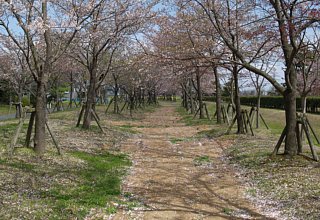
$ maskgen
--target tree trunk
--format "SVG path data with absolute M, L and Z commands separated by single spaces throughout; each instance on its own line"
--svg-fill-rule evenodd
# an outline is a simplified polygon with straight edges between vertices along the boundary
M 188 110 L 189 112 L 189 106 L 187 92 L 185 91 L 183 91 L 183 105 L 187 112 Z
M 218 71 L 217 66 L 213 66 L 215 78 L 216 94 L 216 111 L 217 119 L 217 123 L 220 124 L 222 123 L 222 114 L 221 109 L 222 105 L 221 96 L 221 92 L 220 79 Z
M 194 106 L 192 91 L 192 80 L 190 77 L 189 80 L 188 84 L 189 92 L 190 106 L 191 114 L 194 114 L 195 113 Z
M 202 119 L 204 118 L 203 104 L 202 95 L 201 80 L 200 72 L 199 71 L 199 67 L 197 67 L 196 77 L 197 83 L 198 100 L 199 102 L 199 112 L 200 114 L 199 118 Z
M 44 31 L 44 36 L 46 43 L 46 58 L 44 64 L 40 66 L 40 70 L 38 74 L 37 88 L 36 97 L 35 129 L 34 144 L 34 149 L 36 153 L 41 154 L 45 152 L 46 142 L 45 138 L 46 114 L 46 91 L 48 80 L 49 75 L 51 68 L 52 49 L 51 34 L 50 28 Z M 43 20 L 45 24 L 48 24 L 47 4 L 47 0 L 42 0 L 42 6 Z
M 293 156 L 297 155 L 298 146 L 297 142 L 296 129 L 296 122 L 297 124 L 296 115 L 296 95 L 295 91 L 287 89 L 284 94 L 285 107 L 286 127 L 285 152 L 284 150 L 285 155 Z
M 69 98 L 69 108 L 72 108 L 73 104 L 73 74 L 71 71 L 70 76 L 70 83 Z
M 90 127 L 91 121 L 91 114 L 90 109 L 94 109 L 93 108 L 95 104 L 96 94 L 96 79 L 95 68 L 90 74 L 90 82 L 87 94 L 87 99 L 85 107 L 85 111 L 83 123 L 82 128 L 87 129 L 91 128 Z
M 153 92 L 153 96 L 154 104 L 158 104 L 157 99 L 157 95 L 155 86 L 154 85 Z
M 260 125 L 259 124 L 260 106 L 261 102 L 261 91 L 259 88 L 257 91 L 258 95 L 257 93 L 257 99 L 256 114 L 256 128 L 259 128 Z
M 37 83 L 36 101 L 36 105 L 35 110 L 36 110 L 35 121 L 35 129 L 34 144 L 34 148 L 35 152 L 39 154 L 43 154 L 45 151 L 46 144 L 45 137 L 45 133 L 46 113 L 46 83 L 47 85 L 45 78 L 41 77 Z
M 133 114 L 134 106 L 135 106 L 134 99 L 134 95 L 131 93 L 129 96 L 129 100 L 130 104 L 129 102 L 130 117 L 134 116 L 133 115 L 132 112 Z
M 21 118 L 22 116 L 23 111 L 22 106 L 23 102 L 22 104 L 22 93 L 23 95 L 22 90 L 23 89 L 19 89 L 18 94 L 17 92 L 18 100 L 16 104 L 16 113 L 15 118 Z
M 234 87 L 235 89 L 234 81 L 234 77 L 232 77 L 230 85 L 230 97 L 231 107 L 232 107 L 231 109 L 232 113 L 232 117 L 234 116 L 235 100 L 235 96 Z
M 118 91 L 119 89 L 117 81 L 115 80 L 114 95 L 114 112 L 115 114 L 119 113 L 118 110 Z
M 236 110 L 237 128 L 237 132 L 238 134 L 242 134 L 244 133 L 243 118 L 242 120 L 241 109 L 241 105 L 239 91 L 238 73 L 238 69 L 237 65 L 234 65 L 233 68 L 234 87 L 235 89 L 234 94 L 234 98 Z
M 306 113 L 307 111 L 306 107 L 307 108 L 306 102 L 307 100 L 307 96 L 303 94 L 302 96 L 301 94 L 301 111 L 302 113 Z

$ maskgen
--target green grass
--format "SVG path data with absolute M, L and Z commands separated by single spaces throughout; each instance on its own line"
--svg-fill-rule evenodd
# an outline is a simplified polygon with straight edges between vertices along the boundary
M 8 115 L 9 113 L 10 106 L 8 105 L 0 105 L 0 115 Z M 14 114 L 15 112 L 15 110 L 14 105 L 11 109 L 10 114 Z
M 223 208 L 222 212 L 227 215 L 231 215 L 233 211 L 233 210 L 229 208 Z
M 206 155 L 201 155 L 203 156 L 196 156 L 198 157 L 194 158 L 194 162 L 195 166 L 209 165 L 212 161 L 211 161 L 210 157 Z
M 261 108 L 260 112 L 265 120 L 269 128 L 268 131 L 260 118 L 260 128 L 257 130 L 254 123 L 253 126 L 254 133 L 265 132 L 272 132 L 270 133 L 277 136 L 281 135 L 281 134 L 285 126 L 285 112 L 282 110 Z M 187 113 L 183 107 L 179 107 L 177 111 L 183 118 L 182 120 L 188 125 L 212 124 L 216 124 L 216 118 L 211 121 L 205 119 L 200 120 L 198 119 L 193 119 L 192 120 L 193 116 Z M 227 129 L 227 124 L 221 125 L 215 125 L 214 129 L 203 133 L 206 137 L 211 138 L 220 136 L 224 134 Z M 307 115 L 312 127 L 314 128 L 315 132 L 320 140 L 320 115 L 316 114 L 309 114 Z M 215 103 L 211 102 L 207 102 L 208 110 L 211 114 L 211 119 L 213 114 L 215 111 Z M 249 112 L 251 107 L 245 106 L 241 106 Z M 311 135 L 313 140 L 313 144 L 318 145 L 315 138 Z M 236 125 L 233 126 L 233 132 L 236 128 Z M 254 122 L 255 124 L 255 119 Z
M 301 156 L 297 156 L 293 158 L 289 158 L 280 155 L 275 157 L 270 156 L 277 138 L 274 134 L 269 133 L 268 135 L 262 133 L 254 137 L 250 136 L 239 136 L 234 144 L 225 151 L 231 163 L 236 165 L 247 178 L 250 183 L 250 187 L 246 189 L 249 196 L 256 197 L 261 197 L 265 200 L 274 201 L 282 207 L 281 210 L 291 219 L 294 215 L 300 219 L 307 217 L 307 219 L 317 219 L 320 213 L 320 200 L 315 200 L 312 198 L 320 198 L 320 183 L 316 181 L 319 177 L 319 168 L 318 163 Z
M 227 127 L 224 125 L 220 125 L 216 124 L 213 129 L 209 130 L 207 130 L 201 131 L 197 133 L 197 137 L 205 137 L 211 139 L 223 136 L 224 135 L 225 135 Z M 229 134 L 228 136 L 230 136 Z
M 278 139 L 285 125 L 285 114 L 283 110 L 269 109 L 261 109 L 261 113 L 270 129 L 266 129 L 261 120 L 259 129 L 254 129 L 255 136 L 247 135 L 235 135 L 236 125 L 234 127 L 230 135 L 223 135 L 227 128 L 227 124 L 219 125 L 213 125 L 211 130 L 199 132 L 197 136 L 211 138 L 216 138 L 220 141 L 233 139 L 232 146 L 225 149 L 226 156 L 231 164 L 235 164 L 237 168 L 246 176 L 246 181 L 250 182 L 250 186 L 247 190 L 247 194 L 252 197 L 257 197 L 269 201 L 274 201 L 283 212 L 282 214 L 290 219 L 294 217 L 301 219 L 305 218 L 310 219 L 318 219 L 320 214 L 320 202 L 319 165 L 318 163 L 304 156 L 296 156 L 293 158 L 289 158 L 280 155 L 272 158 L 271 154 Z M 320 115 L 308 114 L 308 118 L 316 133 L 320 135 Z M 200 124 L 203 122 L 194 122 L 185 110 L 181 107 L 177 110 L 182 116 L 184 121 L 188 124 Z M 203 155 L 194 159 L 195 165 L 205 163 L 211 159 Z M 306 155 L 311 156 L 309 148 L 305 145 L 303 150 Z M 208 103 L 209 109 L 214 109 L 214 103 Z M 231 210 L 225 209 L 222 211 L 227 214 Z M 250 107 L 243 106 L 244 109 L 250 110 Z M 283 146 L 280 151 L 283 152 Z
M 77 117 L 80 110 L 80 108 L 76 108 L 70 109 L 66 108 L 62 111 L 56 111 L 49 114 L 48 115 L 50 119 L 65 120 L 71 120 L 75 121 L 75 124 L 78 118 L 79 117 Z
M 215 124 L 215 120 L 210 120 L 206 118 L 204 119 L 199 119 L 199 116 L 196 116 L 194 119 L 194 115 L 190 114 L 181 106 L 179 106 L 176 111 L 178 112 L 181 117 L 182 117 L 181 122 L 185 123 L 188 126 L 205 125 L 211 125 Z M 212 104 L 208 109 L 211 119 L 214 113 L 214 107 Z
M 182 142 L 186 139 L 180 138 L 170 138 L 170 140 L 169 140 L 172 144 L 176 144 L 180 142 Z
M 0 126 L 0 152 L 2 151 L 6 151 L 7 145 L 9 145 L 15 133 L 18 126 L 18 120 L 14 119 L 15 120 L 6 121 L 6 123 Z M 28 124 L 25 122 L 22 128 L 17 144 L 23 145 L 25 140 L 25 134 L 27 131 Z
M 285 114 L 283 110 L 261 108 L 260 111 L 261 115 L 262 115 L 266 122 L 266 123 L 270 129 L 271 133 L 280 135 L 285 125 Z M 261 119 L 260 120 L 260 129 L 266 129 L 266 128 Z M 246 106 L 242 106 L 242 108 L 248 110 L 249 113 L 251 107 Z M 255 127 L 255 119 L 254 122 L 253 126 Z M 319 120 L 320 122 L 320 118 L 319 116 Z
M 28 163 L 27 163 L 23 161 L 15 161 L 0 159 L 0 164 L 3 165 L 13 168 L 15 168 L 25 172 L 33 172 L 35 169 L 35 165 Z
M 112 202 L 118 200 L 121 194 L 120 187 L 122 177 L 125 175 L 127 167 L 131 165 L 131 163 L 125 154 L 112 154 L 99 150 L 94 151 L 99 153 L 92 154 L 80 151 L 66 152 L 60 157 L 53 153 L 53 149 L 49 149 L 42 159 L 35 155 L 32 150 L 25 148 L 17 148 L 14 155 L 10 159 L 6 157 L 6 149 L 17 127 L 18 120 L 13 121 L 6 121 L 0 127 L 0 165 L 2 172 L 0 172 L 0 179 L 3 184 L 10 187 L 10 191 L 0 189 L 0 193 L 5 199 L 10 201 L 15 204 L 12 208 L 4 207 L 0 208 L 0 219 L 8 219 L 17 218 L 23 216 L 27 219 L 82 219 L 89 213 L 92 208 L 101 208 L 105 214 L 110 214 L 116 212 L 117 208 Z M 26 131 L 28 126 L 26 122 L 23 127 L 19 143 L 23 145 Z M 128 207 L 138 206 L 137 202 L 128 201 L 125 205 Z M 58 114 L 62 116 L 71 112 L 59 112 L 51 115 Z M 73 182 L 64 182 L 69 179 L 69 175 Z M 82 161 L 80 164 L 76 161 Z
M 55 213 L 59 213 L 61 219 L 69 219 L 73 217 L 78 217 L 83 218 L 89 212 L 91 208 L 99 207 L 103 208 L 106 207 L 109 214 L 116 212 L 116 208 L 108 203 L 116 199 L 120 194 L 120 188 L 121 178 L 125 173 L 125 168 L 131 165 L 131 163 L 125 155 L 114 155 L 109 153 L 95 154 L 91 154 L 83 152 L 72 152 L 71 155 L 84 161 L 88 165 L 83 169 L 66 171 L 64 172 L 72 173 L 79 178 L 79 183 L 74 186 L 66 187 L 57 185 L 47 192 L 43 192 L 42 196 L 48 199 Z M 69 213 L 68 210 L 72 207 L 77 207 L 77 210 L 74 210 L 75 213 Z

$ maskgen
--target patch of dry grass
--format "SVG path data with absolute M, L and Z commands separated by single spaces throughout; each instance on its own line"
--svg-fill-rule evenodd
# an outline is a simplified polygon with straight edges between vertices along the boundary
M 206 131 L 198 134 L 209 138 L 222 139 L 232 139 L 234 142 L 232 147 L 226 150 L 226 162 L 233 164 L 239 172 L 239 178 L 243 180 L 247 185 L 247 196 L 263 210 L 270 213 L 277 213 L 283 219 L 320 219 L 320 164 L 310 159 L 311 153 L 306 142 L 303 149 L 305 156 L 299 156 L 290 159 L 280 155 L 271 159 L 271 154 L 285 125 L 285 116 L 284 111 L 272 109 L 261 109 L 261 112 L 270 129 L 268 131 L 262 123 L 260 129 L 254 129 L 255 136 L 247 135 L 235 135 L 236 125 L 234 127 L 230 135 L 223 135 L 227 129 L 227 125 L 215 125 L 211 131 Z M 320 115 L 308 114 L 309 120 L 318 135 L 320 134 Z M 249 107 L 243 107 L 249 110 Z M 280 151 L 283 152 L 283 146 Z M 212 102 L 209 106 L 213 105 Z
M 320 167 L 318 163 L 302 156 L 298 156 L 294 158 L 289 158 L 279 155 L 273 158 L 270 155 L 277 140 L 277 136 L 271 134 L 266 132 L 260 132 L 255 137 L 249 136 L 239 136 L 235 141 L 233 146 L 227 150 L 227 155 L 230 162 L 235 165 L 240 173 L 238 178 L 242 178 L 247 184 L 247 192 L 249 198 L 262 207 L 266 211 L 273 212 L 278 211 L 287 219 L 320 219 L 320 181 Z M 307 149 L 306 154 L 311 155 Z

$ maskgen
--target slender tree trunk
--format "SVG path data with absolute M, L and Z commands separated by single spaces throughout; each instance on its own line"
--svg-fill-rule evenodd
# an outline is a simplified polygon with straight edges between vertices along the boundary
M 132 112 L 133 114 L 134 106 L 135 106 L 134 99 L 134 95 L 131 93 L 129 96 L 130 104 L 129 102 L 130 116 L 131 117 L 133 116 Z
M 259 128 L 260 125 L 259 124 L 260 106 L 261 102 L 261 89 L 258 89 L 257 92 L 257 102 L 256 111 L 257 109 L 256 114 L 256 128 Z
M 183 92 L 184 96 L 183 94 L 184 104 L 184 108 L 187 110 L 185 111 L 189 111 L 189 106 L 187 93 L 188 92 L 184 91 Z
M 87 99 L 85 107 L 85 111 L 82 128 L 87 129 L 91 128 L 90 127 L 91 121 L 91 114 L 90 109 L 93 109 L 95 104 L 96 94 L 96 75 L 95 68 L 91 70 L 90 77 L 90 82 L 87 94 Z
M 307 107 L 306 105 L 307 97 L 307 96 L 303 94 L 302 96 L 301 94 L 301 111 L 302 113 L 306 113 L 307 112 L 307 108 L 306 110 Z
M 73 104 L 73 74 L 71 71 L 70 76 L 70 84 L 69 99 L 69 107 L 72 108 Z
M 183 105 L 187 112 L 188 110 L 189 112 L 189 105 L 188 101 L 187 92 L 185 91 L 183 91 Z
M 16 113 L 15 118 L 21 118 L 22 116 L 22 93 L 23 95 L 22 90 L 20 87 L 19 90 L 17 94 L 18 96 L 18 102 L 15 104 L 17 104 L 16 107 Z
M 235 87 L 234 98 L 236 110 L 237 128 L 237 132 L 238 134 L 242 134 L 244 133 L 243 118 L 242 120 L 241 110 L 241 106 L 239 90 L 238 73 L 238 67 L 239 66 L 235 65 L 233 67 L 234 89 Z
M 145 108 L 145 88 L 143 88 L 142 91 L 142 98 L 143 108 Z
M 196 72 L 197 88 L 198 95 L 199 107 L 199 111 L 200 115 L 199 118 L 202 119 L 204 118 L 204 116 L 203 103 L 202 96 L 201 79 L 199 68 L 199 67 L 196 68 Z
M 194 104 L 192 90 L 192 79 L 190 78 L 188 83 L 189 93 L 190 106 L 191 114 L 194 114 L 195 112 L 194 108 Z
M 217 123 L 220 124 L 222 123 L 222 114 L 221 109 L 222 105 L 221 96 L 221 92 L 220 79 L 218 71 L 216 64 L 213 68 L 214 70 L 215 79 L 216 95 L 216 111 L 217 119 Z
M 230 84 L 230 98 L 231 106 L 232 116 L 234 115 L 235 101 L 235 91 L 234 93 L 235 89 L 234 90 L 235 86 L 234 83 L 235 80 L 233 76 Z
M 307 111 L 307 105 L 306 107 L 307 96 L 306 94 L 302 94 L 301 97 L 301 111 L 304 115 Z M 299 124 L 299 130 L 301 131 L 299 135 L 300 135 L 300 140 L 304 141 L 305 137 L 304 138 L 304 133 L 302 131 L 302 126 L 303 125 Z M 302 153 L 302 149 L 300 148 L 298 148 L 298 153 Z
M 157 97 L 156 87 L 154 86 L 153 90 L 153 94 L 154 104 L 158 104 Z
M 118 92 L 119 88 L 118 90 L 118 85 L 117 81 L 115 81 L 114 96 L 114 113 L 117 114 L 118 112 Z

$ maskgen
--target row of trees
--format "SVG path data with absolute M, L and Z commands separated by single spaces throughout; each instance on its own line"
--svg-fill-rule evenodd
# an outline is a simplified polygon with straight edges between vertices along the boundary
M 52 85 L 48 79 L 54 79 L 69 83 L 70 87 L 76 84 L 82 85 L 86 95 L 86 100 L 83 127 L 88 128 L 91 122 L 90 111 L 95 108 L 96 99 L 100 95 L 100 89 L 109 82 L 115 87 L 114 112 L 119 112 L 117 93 L 124 90 L 131 110 L 145 101 L 156 102 L 156 94 L 171 95 L 181 93 L 183 98 L 183 104 L 191 113 L 199 112 L 200 118 L 205 117 L 205 105 L 203 101 L 203 93 L 215 93 L 216 98 L 218 123 L 222 122 L 221 84 L 229 85 L 232 104 L 235 108 L 238 134 L 244 132 L 241 112 L 240 93 L 239 89 L 244 79 L 251 79 L 259 97 L 265 82 L 269 82 L 285 99 L 286 123 L 285 153 L 292 156 L 297 154 L 296 117 L 296 98 L 299 92 L 303 100 L 318 85 L 320 4 L 316 1 L 289 0 L 174 0 L 159 2 L 155 0 L 140 1 L 128 0 L 111 1 L 107 0 L 80 0 L 54 1 L 46 0 L 22 1 L 1 0 L 0 19 L 1 76 L 7 80 L 12 79 L 16 82 L 16 93 L 21 95 L 21 89 L 33 84 L 36 88 L 34 92 L 36 113 L 35 150 L 40 153 L 45 149 L 44 137 L 46 114 L 46 94 Z M 223 81 L 229 77 L 228 83 Z
M 241 114 L 240 95 L 239 88 L 244 79 L 249 76 L 260 98 L 263 85 L 267 80 L 285 99 L 285 155 L 295 156 L 298 152 L 297 137 L 296 131 L 297 121 L 296 97 L 300 94 L 304 105 L 307 95 L 319 84 L 318 77 L 320 30 L 320 5 L 318 1 L 291 0 L 194 0 L 190 1 L 180 0 L 172 0 L 170 5 L 176 9 L 158 19 L 158 28 L 155 35 L 151 37 L 157 54 L 172 70 L 170 77 L 175 79 L 182 89 L 185 107 L 193 112 L 195 104 L 200 113 L 200 118 L 204 117 L 203 110 L 202 91 L 211 75 L 215 81 L 215 91 L 217 106 L 217 121 L 221 124 L 221 75 L 227 73 L 232 76 L 231 84 L 232 88 L 231 94 L 233 103 L 235 107 L 238 129 L 238 133 L 243 133 L 244 129 Z M 196 104 L 193 100 L 197 100 Z
M 135 66 L 140 60 L 136 62 L 139 51 L 135 49 L 135 54 L 130 54 L 131 39 L 146 27 L 155 15 L 154 5 L 158 2 L 152 0 L 144 1 L 122 0 L 117 1 L 101 0 L 67 0 L 62 1 L 40 0 L 27 1 L 21 0 L 14 1 L 8 0 L 1 0 L 0 5 L 0 41 L 1 55 L 0 59 L 1 73 L 1 79 L 9 83 L 14 88 L 20 102 L 23 93 L 28 89 L 34 93 L 36 115 L 35 120 L 35 128 L 34 147 L 35 151 L 41 154 L 45 151 L 45 131 L 47 92 L 60 82 L 68 83 L 73 91 L 72 86 L 78 83 L 83 86 L 86 94 L 85 110 L 83 124 L 83 128 L 89 128 L 91 121 L 90 111 L 95 108 L 96 99 L 100 89 L 105 83 L 111 71 L 117 88 L 119 77 L 117 73 L 126 74 L 126 86 L 122 81 L 122 88 L 130 95 L 135 88 L 142 87 L 153 80 L 148 71 Z

